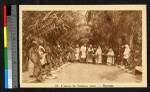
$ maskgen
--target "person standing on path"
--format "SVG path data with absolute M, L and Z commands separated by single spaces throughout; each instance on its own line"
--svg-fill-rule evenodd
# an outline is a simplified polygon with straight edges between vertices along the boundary
M 102 51 L 100 45 L 99 45 L 96 51 L 96 64 L 101 64 L 102 62 Z
M 84 46 L 81 46 L 80 52 L 81 50 L 81 61 L 82 63 L 86 63 L 86 51 L 87 53 L 86 49 L 87 51 L 86 44 L 82 45 Z
M 92 45 L 90 43 L 90 45 L 87 52 L 87 63 L 93 63 L 93 55 L 94 51 Z
M 75 52 L 76 62 L 79 62 L 80 56 L 80 50 L 79 45 L 76 45 Z
M 32 41 L 32 45 L 33 44 L 31 49 L 29 51 L 29 58 L 34 65 L 33 68 L 33 75 L 29 76 L 31 77 L 35 77 L 36 79 L 36 81 L 41 82 L 42 81 L 41 70 L 42 70 L 41 63 L 40 61 L 41 57 L 39 53 L 39 43 L 36 41 Z
M 93 47 L 93 55 L 92 53 L 93 57 L 93 64 L 96 64 L 96 51 L 97 49 L 95 44 Z
M 102 64 L 107 64 L 107 51 L 108 53 L 107 47 L 103 47 L 102 52 Z
M 112 49 L 110 48 L 108 53 L 107 54 L 107 64 L 112 65 L 114 65 L 114 53 Z
M 123 56 L 123 65 L 126 66 L 129 64 L 128 61 L 128 59 L 130 55 L 130 51 L 131 51 L 128 45 L 126 43 L 125 48 L 125 50 Z

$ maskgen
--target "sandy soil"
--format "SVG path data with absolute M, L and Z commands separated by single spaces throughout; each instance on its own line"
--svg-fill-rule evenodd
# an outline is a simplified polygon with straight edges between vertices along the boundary
M 42 82 L 46 83 L 137 83 L 142 81 L 134 75 L 126 72 L 115 66 L 99 65 L 89 64 L 75 63 L 71 63 L 71 64 L 64 67 L 59 71 L 55 74 L 53 75 L 57 75 L 57 78 L 49 78 Z M 27 72 L 23 72 L 23 77 L 22 75 L 23 81 L 24 82 L 33 82 L 34 78 L 29 78 L 29 74 L 30 76 L 32 73 L 33 66 L 31 62 L 30 66 L 30 70 Z

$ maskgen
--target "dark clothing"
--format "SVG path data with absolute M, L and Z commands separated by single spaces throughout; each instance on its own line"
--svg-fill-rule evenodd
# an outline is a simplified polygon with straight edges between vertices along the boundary
M 125 47 L 120 47 L 120 54 L 118 58 L 119 59 L 118 62 L 120 64 L 124 61 L 123 56 L 125 49 Z
M 102 52 L 103 52 L 102 59 L 102 63 L 105 64 L 107 63 L 107 52 L 108 52 L 106 48 L 104 48 Z
M 102 63 L 105 64 L 107 63 L 107 55 L 102 55 Z

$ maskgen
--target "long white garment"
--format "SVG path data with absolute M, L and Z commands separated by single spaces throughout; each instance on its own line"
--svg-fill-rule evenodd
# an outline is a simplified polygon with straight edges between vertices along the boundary
M 80 48 L 76 48 L 75 50 L 75 54 L 76 60 L 79 60 Z
M 123 58 L 128 59 L 130 54 L 130 50 L 131 51 L 128 45 L 124 46 L 127 47 L 125 49 Z
M 46 62 L 46 56 L 47 54 L 42 51 L 45 51 L 45 48 L 44 47 L 40 45 L 38 51 L 39 49 L 39 54 L 41 58 L 40 61 L 43 66 Z
M 109 51 L 107 54 L 107 63 L 112 64 L 114 64 L 114 52 L 113 51 Z
M 97 55 L 96 59 L 96 63 L 100 64 L 101 62 L 102 64 L 102 52 L 101 48 L 98 48 L 96 51 L 96 57 Z
M 82 46 L 80 50 L 81 50 L 81 58 L 86 58 L 86 46 Z
M 41 55 L 45 52 L 42 52 L 46 50 L 45 49 L 41 44 L 38 49 L 39 55 Z
M 41 57 L 40 61 L 43 66 L 46 62 L 46 55 L 48 54 L 45 53 L 41 55 L 42 59 Z

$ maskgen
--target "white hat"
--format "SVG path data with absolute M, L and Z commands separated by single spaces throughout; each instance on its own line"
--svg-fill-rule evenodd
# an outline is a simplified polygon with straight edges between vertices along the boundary
M 126 48 L 129 47 L 127 44 L 125 46 Z
M 37 41 L 32 41 L 32 43 L 38 44 Z

